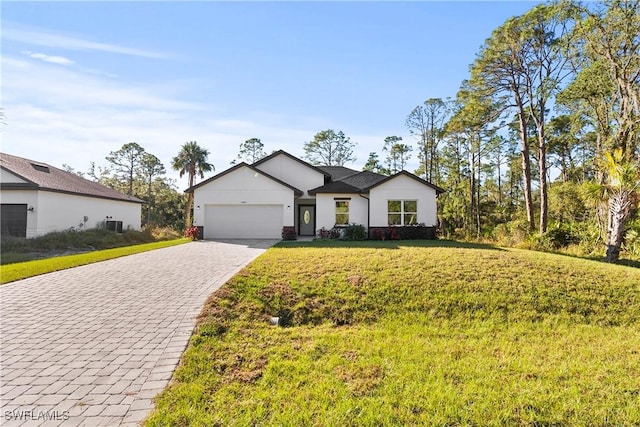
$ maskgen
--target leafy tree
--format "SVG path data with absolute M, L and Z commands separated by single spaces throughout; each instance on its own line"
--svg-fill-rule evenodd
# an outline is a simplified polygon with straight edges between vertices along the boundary
M 606 173 L 606 179 L 605 188 L 608 194 L 609 217 L 607 231 L 606 248 L 606 258 L 608 262 L 618 262 L 621 248 L 626 230 L 626 224 L 638 202 L 640 186 L 640 161 L 625 159 L 623 147 L 619 147 L 612 152 L 607 152 L 604 166 Z
M 246 161 L 247 163 L 252 164 L 267 156 L 264 150 L 264 145 L 259 138 L 250 138 L 240 145 L 238 159 L 242 161 Z
M 447 104 L 441 98 L 431 98 L 426 100 L 423 104 L 414 108 L 406 119 L 405 124 L 411 134 L 417 137 L 419 141 L 418 157 L 420 161 L 420 166 L 416 173 L 423 174 L 426 180 L 432 182 L 438 182 L 438 147 L 441 141 L 443 128 L 444 124 L 449 112 Z
M 526 94 L 526 78 L 522 75 L 523 61 L 523 49 L 520 43 L 520 37 L 516 24 L 516 18 L 512 18 L 502 26 L 495 30 L 482 48 L 471 69 L 471 82 L 468 87 L 482 96 L 493 98 L 496 104 L 501 106 L 500 112 L 511 113 L 517 117 L 521 152 L 525 206 L 529 228 L 533 229 L 533 223 L 534 219 L 531 181 L 531 166 L 527 128 L 527 122 L 528 116 Z
M 470 212 L 474 217 L 476 236 L 480 237 L 482 233 L 481 190 L 481 174 L 483 167 L 482 159 L 486 151 L 486 140 L 494 136 L 496 129 L 492 124 L 496 121 L 496 105 L 492 98 L 481 96 L 481 92 L 474 90 L 465 81 L 457 96 L 456 110 L 449 120 L 446 125 L 446 131 L 452 135 L 456 135 L 466 141 L 468 146 L 466 152 L 468 156 L 470 196 Z
M 366 163 L 363 168 L 363 171 L 368 171 L 388 175 L 389 173 L 387 169 L 381 164 L 378 158 L 378 154 L 375 152 L 370 152 L 368 159 Z
M 184 230 L 185 226 L 185 211 L 188 198 L 183 192 L 177 190 L 176 183 L 173 179 L 157 177 L 152 184 L 152 189 L 154 201 L 154 208 L 147 224 L 157 224 L 170 227 L 176 230 Z
M 640 140 L 638 136 L 640 132 L 640 2 L 636 0 L 610 0 L 591 7 L 581 7 L 582 19 L 576 23 L 571 53 L 573 61 L 579 72 L 573 82 L 565 89 L 560 100 L 575 116 L 588 117 L 595 132 L 595 150 L 597 157 L 607 159 L 597 176 L 597 181 L 608 189 L 606 209 L 599 209 L 600 214 L 606 213 L 608 217 L 606 230 L 607 258 L 610 262 L 617 260 L 627 222 L 632 219 L 633 211 L 629 206 L 637 196 L 637 188 L 629 180 L 629 175 L 624 170 L 638 166 Z
M 336 166 L 342 166 L 346 163 L 355 161 L 356 159 L 353 154 L 353 149 L 355 145 L 341 130 L 337 133 L 331 129 L 327 129 L 316 134 L 313 141 L 307 142 L 304 145 L 305 158 L 310 161 L 313 165 Z
M 189 188 L 194 187 L 196 174 L 201 178 L 204 178 L 204 173 L 216 170 L 214 165 L 207 162 L 209 151 L 199 146 L 196 141 L 191 141 L 183 144 L 180 151 L 177 156 L 172 159 L 172 168 L 179 172 L 179 176 L 188 175 Z M 188 196 L 185 218 L 185 226 L 189 228 L 192 224 L 191 217 L 191 213 L 193 206 L 193 191 L 189 191 Z
M 623 157 L 629 159 L 636 154 L 640 144 L 638 133 L 640 129 L 640 2 L 636 0 L 615 0 L 602 3 L 608 7 L 582 8 L 583 13 L 587 16 L 576 26 L 575 34 L 582 54 L 586 59 L 584 71 L 591 78 L 594 73 L 587 71 L 595 66 L 601 77 L 601 91 L 607 94 L 609 99 L 611 126 L 601 130 L 610 132 L 606 135 L 607 150 L 621 148 Z M 589 97 L 589 93 L 582 93 L 583 96 Z
M 113 167 L 118 177 L 127 182 L 127 195 L 133 195 L 133 186 L 138 169 L 140 167 L 145 149 L 135 142 L 131 142 L 123 145 L 119 150 L 110 152 L 106 159 Z
M 151 222 L 151 213 L 155 205 L 155 202 L 153 198 L 152 185 L 154 178 L 166 173 L 165 167 L 159 159 L 155 155 L 145 152 L 142 157 L 140 164 L 140 175 L 147 184 L 147 190 L 146 194 L 147 204 L 146 208 L 147 212 L 147 223 Z
M 401 143 L 403 137 L 393 136 L 385 137 L 383 150 L 388 153 L 386 158 L 387 168 L 390 174 L 393 174 L 398 172 L 404 170 L 406 163 L 411 157 L 410 152 L 412 151 L 412 147 L 406 144 Z
M 69 173 L 71 173 L 77 175 L 81 177 L 84 177 L 84 173 L 79 171 L 77 171 L 71 166 L 65 163 L 62 164 L 62 169 Z
M 574 131 L 574 125 L 570 116 L 566 115 L 562 115 L 552 119 L 549 123 L 548 130 L 548 153 L 553 156 L 551 164 L 560 168 L 560 177 L 563 182 L 573 181 L 577 183 L 578 177 L 575 159 L 575 152 L 581 142 Z

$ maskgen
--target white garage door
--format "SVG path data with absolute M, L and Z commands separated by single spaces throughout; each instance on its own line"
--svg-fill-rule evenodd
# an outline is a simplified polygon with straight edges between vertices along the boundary
M 206 205 L 204 232 L 205 238 L 281 238 L 283 223 L 283 205 Z

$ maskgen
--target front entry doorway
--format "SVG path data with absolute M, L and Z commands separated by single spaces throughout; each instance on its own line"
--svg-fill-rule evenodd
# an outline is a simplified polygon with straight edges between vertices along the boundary
M 298 217 L 299 233 L 300 236 L 315 236 L 315 205 L 299 205 Z

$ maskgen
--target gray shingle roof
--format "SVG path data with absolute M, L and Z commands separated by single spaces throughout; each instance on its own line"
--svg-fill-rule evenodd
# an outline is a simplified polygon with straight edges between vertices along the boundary
M 347 168 L 343 166 L 319 166 L 317 167 L 330 175 L 333 181 L 338 181 L 342 180 L 347 177 L 358 173 L 359 171 Z
M 364 171 L 360 172 L 343 167 L 327 166 L 321 166 L 320 168 L 332 174 L 332 181 L 322 186 L 309 191 L 310 194 L 323 193 L 358 193 L 370 187 L 387 178 L 386 176 L 368 171 Z
M 376 173 L 369 171 L 363 171 L 347 177 L 342 180 L 342 181 L 351 185 L 361 190 L 363 190 L 372 186 L 387 178 L 387 176 Z
M 0 153 L 0 167 L 25 180 L 27 183 L 1 183 L 1 188 L 9 190 L 14 189 L 27 189 L 51 191 L 72 194 L 137 203 L 145 203 L 141 199 L 118 192 L 113 189 L 83 178 L 75 174 L 67 172 L 40 161 L 35 161 L 3 153 Z

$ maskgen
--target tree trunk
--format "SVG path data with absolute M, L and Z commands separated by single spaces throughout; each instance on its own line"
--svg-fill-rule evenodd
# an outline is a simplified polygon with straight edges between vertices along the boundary
M 194 197 L 194 193 L 192 190 L 188 193 L 188 197 L 185 216 L 185 228 L 188 228 L 192 226 L 192 221 L 191 214 L 193 206 Z M 191 168 L 189 172 L 189 188 L 193 187 L 195 180 L 195 168 Z
M 538 150 L 539 158 L 538 162 L 539 166 L 540 184 L 540 212 L 539 231 L 541 235 L 547 231 L 548 213 L 548 194 L 547 175 L 546 152 L 546 146 L 544 138 L 544 129 L 541 124 L 538 129 Z
M 526 132 L 526 122 L 522 111 L 519 115 L 520 134 L 521 144 L 522 165 L 523 173 L 523 188 L 529 231 L 534 230 L 533 203 L 532 199 L 531 180 L 531 174 L 530 159 L 527 135 Z
M 187 228 L 191 227 L 192 223 L 191 214 L 193 203 L 193 192 L 189 192 L 188 195 L 185 217 L 185 228 Z
M 477 174 L 476 189 L 477 193 L 476 202 L 477 206 L 476 213 L 476 224 L 477 230 L 476 230 L 478 240 L 481 236 L 481 206 L 480 202 L 481 198 L 481 149 L 481 140 L 479 136 L 478 137 L 477 170 Z
M 151 177 L 148 182 L 147 207 L 147 226 L 151 221 L 151 217 L 152 199 L 151 201 L 152 195 L 152 188 L 151 183 L 152 185 Z
M 607 236 L 606 247 L 606 261 L 613 263 L 618 262 L 621 248 L 623 242 L 626 224 L 631 212 L 632 202 L 632 195 L 626 191 L 619 191 L 612 194 L 609 199 L 609 214 Z

